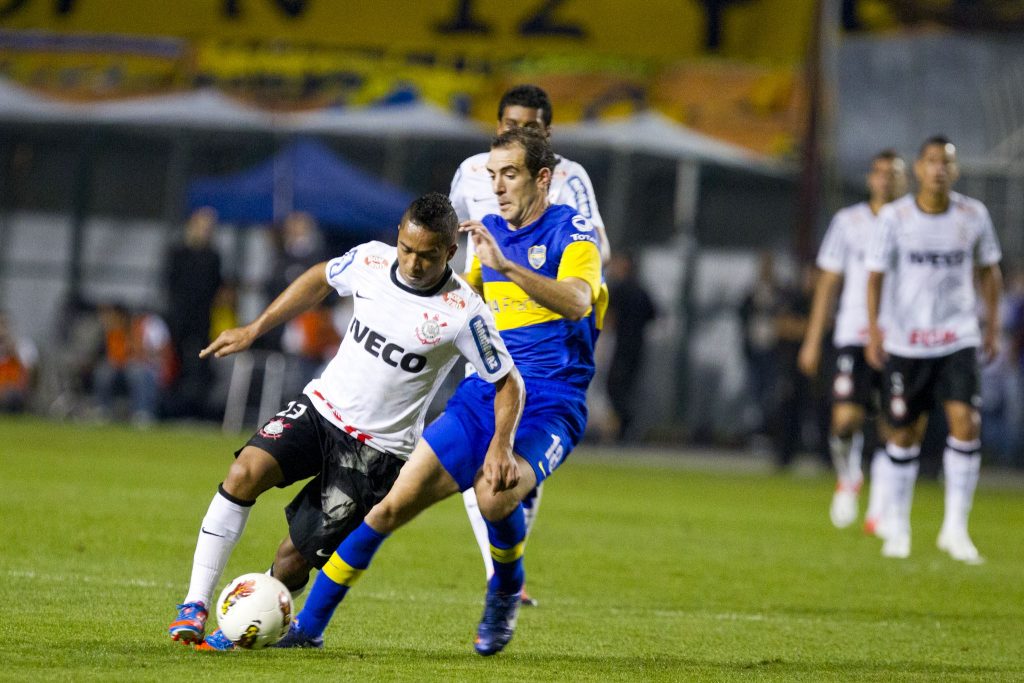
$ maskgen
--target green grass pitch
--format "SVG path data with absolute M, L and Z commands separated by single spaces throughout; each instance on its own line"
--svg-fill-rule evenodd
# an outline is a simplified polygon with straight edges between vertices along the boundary
M 523 610 L 515 638 L 505 652 L 487 660 L 472 653 L 471 641 L 482 605 L 483 570 L 460 500 L 452 499 L 429 511 L 389 540 L 329 625 L 325 650 L 198 653 L 169 640 L 165 630 L 185 590 L 199 521 L 241 438 L 226 437 L 209 428 L 161 427 L 145 432 L 4 418 L 0 422 L 0 680 L 197 680 L 608 681 L 765 680 L 1024 680 L 1024 490 L 983 482 L 972 519 L 972 533 L 988 562 L 976 568 L 955 563 L 933 547 L 941 516 L 941 487 L 920 481 L 915 502 L 913 556 L 907 561 L 883 560 L 877 540 L 831 528 L 826 512 L 833 482 L 825 476 L 796 477 L 680 464 L 582 448 L 546 486 L 543 509 L 527 554 L 528 584 L 541 607 Z M 274 490 L 258 502 L 224 577 L 265 569 L 285 529 L 282 509 L 292 492 Z

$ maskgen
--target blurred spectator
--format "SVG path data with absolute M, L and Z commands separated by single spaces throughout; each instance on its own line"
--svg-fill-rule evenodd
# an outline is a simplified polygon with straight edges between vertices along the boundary
M 652 299 L 636 275 L 634 257 L 627 252 L 616 252 L 612 256 L 607 268 L 610 297 L 606 329 L 614 330 L 615 339 L 607 379 L 607 390 L 616 423 L 614 431 L 616 440 L 620 443 L 635 439 L 636 435 L 631 432 L 636 411 L 636 385 L 642 370 L 647 325 L 657 317 L 657 311 Z
M 199 352 L 209 343 L 212 305 L 222 285 L 220 256 L 214 248 L 212 242 L 217 222 L 217 214 L 213 209 L 206 207 L 197 210 L 190 216 L 185 226 L 184 239 L 170 250 L 166 261 L 167 321 L 176 358 L 180 368 L 173 388 L 168 394 L 167 409 L 169 414 L 182 416 L 201 417 L 207 412 L 206 399 L 212 376 L 209 361 L 198 357 Z
M 776 277 L 773 253 L 761 252 L 757 277 L 750 291 L 741 304 L 739 312 L 743 333 L 744 354 L 747 361 L 751 393 L 758 409 L 758 415 L 754 433 L 767 434 L 769 421 L 775 407 L 777 370 L 777 340 L 776 318 L 780 307 L 781 287 Z
M 982 440 L 987 452 L 999 463 L 1009 465 L 1023 465 L 1021 449 L 1024 444 L 1024 388 L 1021 381 L 1024 376 L 1024 357 L 1021 352 L 1024 339 L 1024 274 L 1012 270 L 1008 265 L 1005 271 L 1005 291 L 1002 299 L 1000 316 L 1003 323 L 1002 345 L 999 356 L 988 363 L 980 366 L 982 406 Z
M 322 239 L 319 233 L 315 219 L 308 213 L 296 211 L 288 214 L 284 220 L 279 234 L 280 244 L 271 273 L 273 274 L 266 284 L 265 291 L 268 300 L 272 300 L 299 276 L 312 266 L 326 259 Z M 278 327 L 262 336 L 253 347 L 281 350 L 283 327 Z
M 94 370 L 104 351 L 104 331 L 96 309 L 93 305 L 76 295 L 68 297 L 54 319 L 51 339 L 55 341 L 52 361 L 43 365 L 45 386 L 48 395 L 53 397 L 47 411 L 54 417 L 65 418 L 78 415 L 84 407 L 85 398 L 91 393 Z
M 775 333 L 776 342 L 775 353 L 777 368 L 775 396 L 776 410 L 774 414 L 772 434 L 777 465 L 783 468 L 789 466 L 800 449 L 810 445 L 824 463 L 831 467 L 826 436 L 821 430 L 828 425 L 822 418 L 826 401 L 819 390 L 819 382 L 804 375 L 798 368 L 797 359 L 807 329 L 814 288 L 814 269 L 807 265 L 801 269 L 799 281 L 795 285 L 779 288 L 776 300 Z M 807 444 L 804 439 L 805 434 L 816 434 L 815 443 Z
M 335 325 L 333 311 L 324 301 L 319 306 L 300 314 L 288 322 L 285 327 L 282 340 L 283 350 L 293 356 L 294 360 L 284 393 L 288 394 L 301 392 L 307 382 L 320 374 L 323 368 L 335 355 L 341 342 L 341 336 Z
M 114 397 L 119 387 L 126 389 L 130 404 L 132 421 L 139 426 L 147 426 L 156 419 L 161 390 L 169 385 L 174 369 L 173 351 L 167 326 L 159 316 L 146 312 L 133 314 L 123 305 L 101 305 L 99 311 L 104 333 L 104 356 L 94 370 L 94 394 L 103 418 L 113 417 Z
M 12 330 L 8 316 L 4 312 L 0 312 L 0 412 L 4 413 L 21 412 L 28 406 L 32 384 L 32 377 L 37 357 L 34 345 L 27 340 L 19 340 Z

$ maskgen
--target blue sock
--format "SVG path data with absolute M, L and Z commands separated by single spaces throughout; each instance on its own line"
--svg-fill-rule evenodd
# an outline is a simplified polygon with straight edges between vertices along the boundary
M 488 532 L 494 569 L 494 574 L 489 583 L 489 590 L 507 594 L 517 594 L 521 591 L 525 576 L 522 558 L 525 546 L 526 528 L 523 508 L 520 503 L 508 517 L 497 522 L 485 520 Z
M 296 618 L 303 633 L 311 637 L 317 637 L 322 635 L 334 612 L 350 588 L 369 565 L 375 552 L 388 536 L 372 529 L 365 521 L 346 538 L 324 566 L 317 577 L 302 609 Z

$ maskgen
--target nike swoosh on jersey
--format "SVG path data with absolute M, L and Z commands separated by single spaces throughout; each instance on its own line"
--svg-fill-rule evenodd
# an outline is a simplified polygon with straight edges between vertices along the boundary
M 484 197 L 474 197 L 473 196 L 472 201 L 476 202 L 480 202 L 485 201 L 492 200 L 495 198 L 492 196 L 486 196 Z
M 225 536 L 223 535 L 207 531 L 204 527 L 201 527 L 201 533 L 221 538 L 225 538 Z
M 372 298 L 367 296 L 363 294 L 362 294 L 358 291 L 355 292 L 355 297 L 357 298 L 369 300 Z
M 325 558 L 329 558 L 330 557 L 332 553 L 326 552 L 322 549 L 318 549 L 316 552 L 317 556 Z

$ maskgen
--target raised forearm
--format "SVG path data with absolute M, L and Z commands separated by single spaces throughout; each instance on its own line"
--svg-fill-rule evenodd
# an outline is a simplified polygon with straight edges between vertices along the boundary
M 590 285 L 578 278 L 568 278 L 561 280 L 552 279 L 531 271 L 523 266 L 509 261 L 504 271 L 505 275 L 520 287 L 539 304 L 571 320 L 581 320 L 592 306 Z
M 267 307 L 250 325 L 258 336 L 308 310 L 324 300 L 332 289 L 326 278 L 326 263 L 321 263 L 311 267 L 301 275 L 270 303 Z

